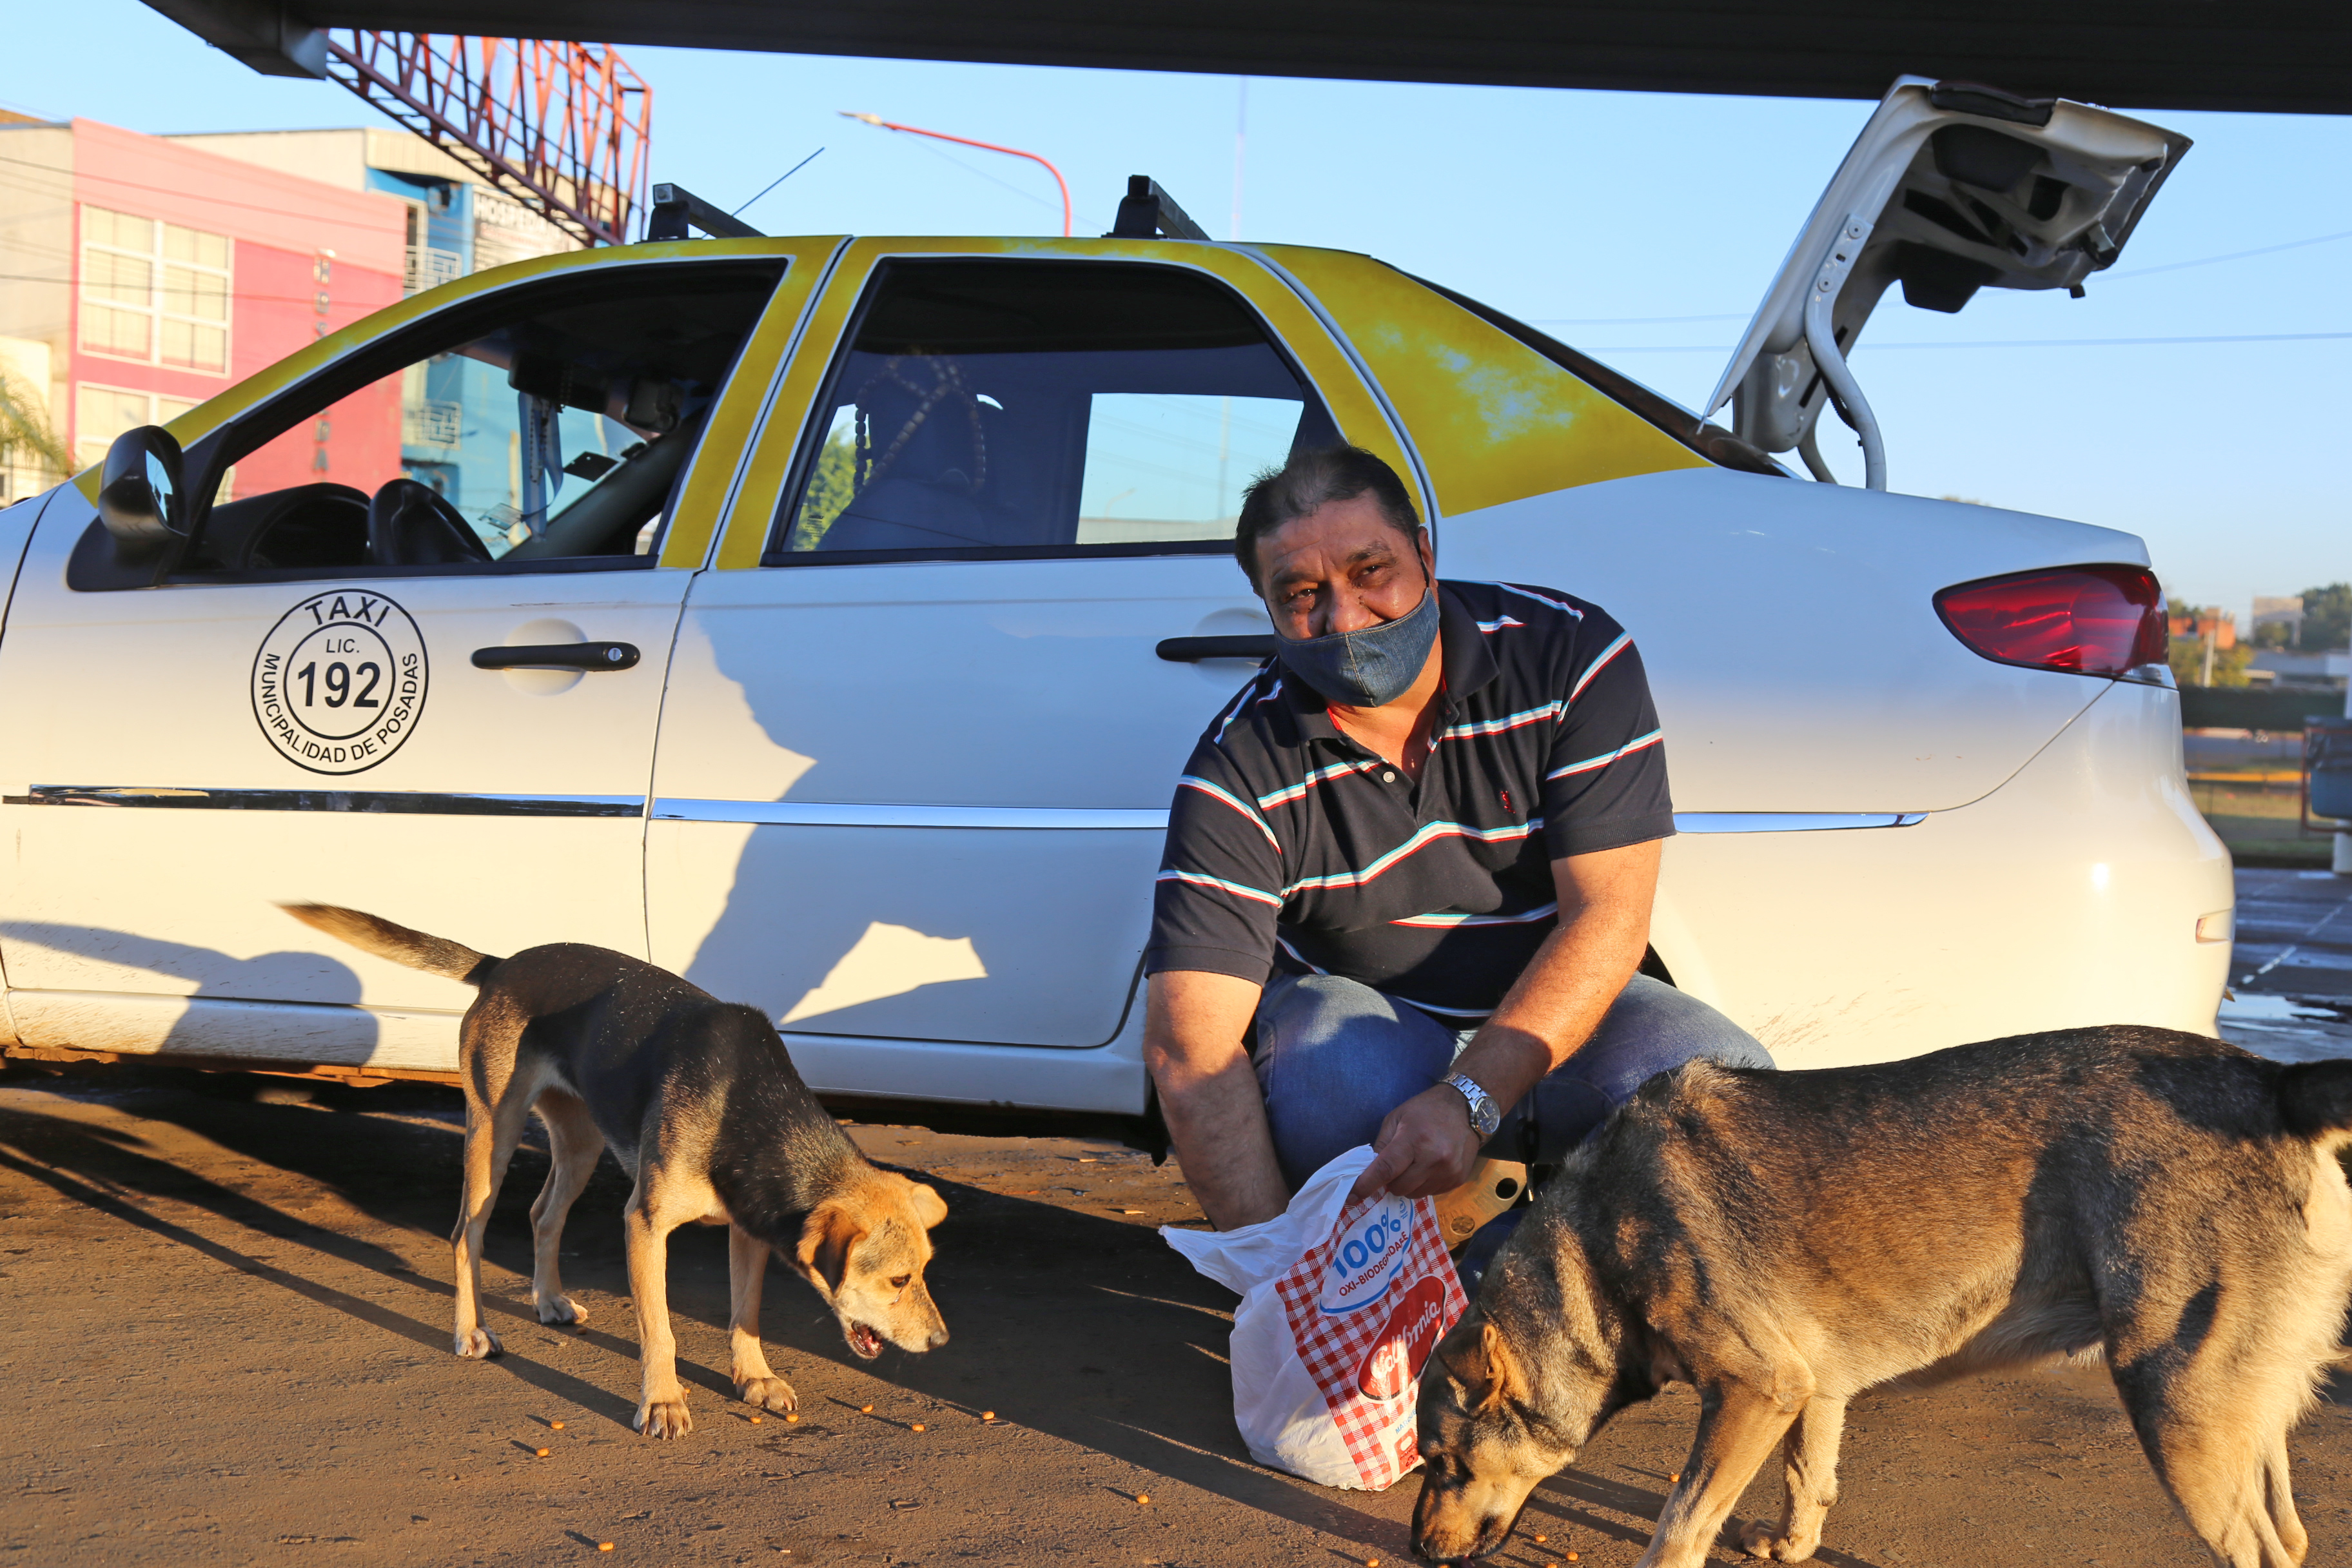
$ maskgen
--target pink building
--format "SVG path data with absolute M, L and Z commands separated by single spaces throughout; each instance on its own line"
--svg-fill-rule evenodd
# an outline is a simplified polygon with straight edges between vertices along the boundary
M 98 460 L 116 434 L 140 424 L 164 422 L 334 330 L 402 298 L 408 205 L 381 194 L 347 189 L 79 118 L 63 123 L 12 120 L 0 124 L 0 151 L 18 177 L 0 185 L 0 374 L 45 401 L 51 423 L 83 463 Z M 388 400 L 383 416 L 319 420 L 299 443 L 280 439 L 240 462 L 232 483 L 240 493 L 327 479 L 370 491 L 402 472 L 397 384 L 363 394 Z M 32 476 L 7 470 L 8 500 L 27 492 Z

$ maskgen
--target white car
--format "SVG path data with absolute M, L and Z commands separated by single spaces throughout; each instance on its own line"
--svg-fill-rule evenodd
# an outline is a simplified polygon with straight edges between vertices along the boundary
M 1763 451 L 1803 451 L 1832 399 L 1885 459 L 1843 353 L 1888 282 L 1952 310 L 1976 287 L 2068 287 L 2109 263 L 2186 141 L 2118 114 L 1906 79 L 1877 112 L 1798 242 L 1725 380 L 1736 437 L 1500 314 L 1356 254 L 1207 241 L 1146 181 L 1104 239 L 737 238 L 656 243 L 530 260 L 430 290 L 336 334 L 173 422 L 125 435 L 104 468 L 0 514 L 0 557 L 18 565 L 0 632 L 5 1049 L 51 1059 L 106 1052 L 366 1078 L 449 1076 L 466 988 L 333 946 L 273 907 L 298 899 L 348 904 L 494 953 L 572 940 L 635 953 L 772 1015 L 818 1091 L 936 1118 L 953 1107 L 1146 1117 L 1138 974 L 1172 783 L 1196 735 L 1268 648 L 1266 618 L 1228 552 L 1240 486 L 1297 443 L 1359 442 L 1411 477 L 1434 531 L 1441 575 L 1549 584 L 1599 601 L 1634 632 L 1663 716 L 1680 835 L 1667 845 L 1649 967 L 1751 1029 L 1788 1068 L 1871 1061 L 2020 1031 L 2119 1022 L 2210 1032 L 2231 950 L 2231 868 L 2188 796 L 2158 596 L 2138 539 L 2092 526 L 1791 478 Z M 374 468 L 324 457 L 330 428 L 368 432 Z

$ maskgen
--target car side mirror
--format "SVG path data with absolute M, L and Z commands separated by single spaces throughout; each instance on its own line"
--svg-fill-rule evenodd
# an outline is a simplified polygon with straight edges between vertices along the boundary
M 111 444 L 101 470 L 98 509 L 102 523 L 120 547 L 144 552 L 184 533 L 186 523 L 183 484 L 184 454 L 175 438 L 159 426 L 142 426 L 125 432 Z

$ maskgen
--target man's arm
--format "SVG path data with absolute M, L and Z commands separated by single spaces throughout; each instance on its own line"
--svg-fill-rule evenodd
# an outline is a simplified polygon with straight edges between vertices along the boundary
M 1641 963 L 1645 949 L 1663 840 L 1569 857 L 1551 862 L 1559 902 L 1559 925 L 1452 1068 L 1476 1081 L 1500 1107 L 1509 1108 L 1585 1043 Z M 1390 1112 L 1373 1143 L 1378 1155 L 1355 1184 L 1353 1196 L 1386 1191 L 1409 1198 L 1448 1192 L 1467 1180 L 1480 1147 L 1459 1091 L 1440 1083 Z
M 1289 1194 L 1279 1172 L 1256 1075 L 1243 1043 L 1263 987 L 1234 976 L 1201 971 L 1167 971 L 1150 977 L 1143 1051 L 1181 1169 L 1205 1215 L 1220 1231 L 1274 1218 L 1286 1208 Z

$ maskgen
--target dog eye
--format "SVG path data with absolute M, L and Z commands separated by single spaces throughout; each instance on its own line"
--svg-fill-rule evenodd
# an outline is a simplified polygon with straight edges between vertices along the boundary
M 895 1289 L 904 1289 L 912 1279 L 910 1274 L 903 1274 L 893 1278 L 889 1281 L 890 1286 Z

